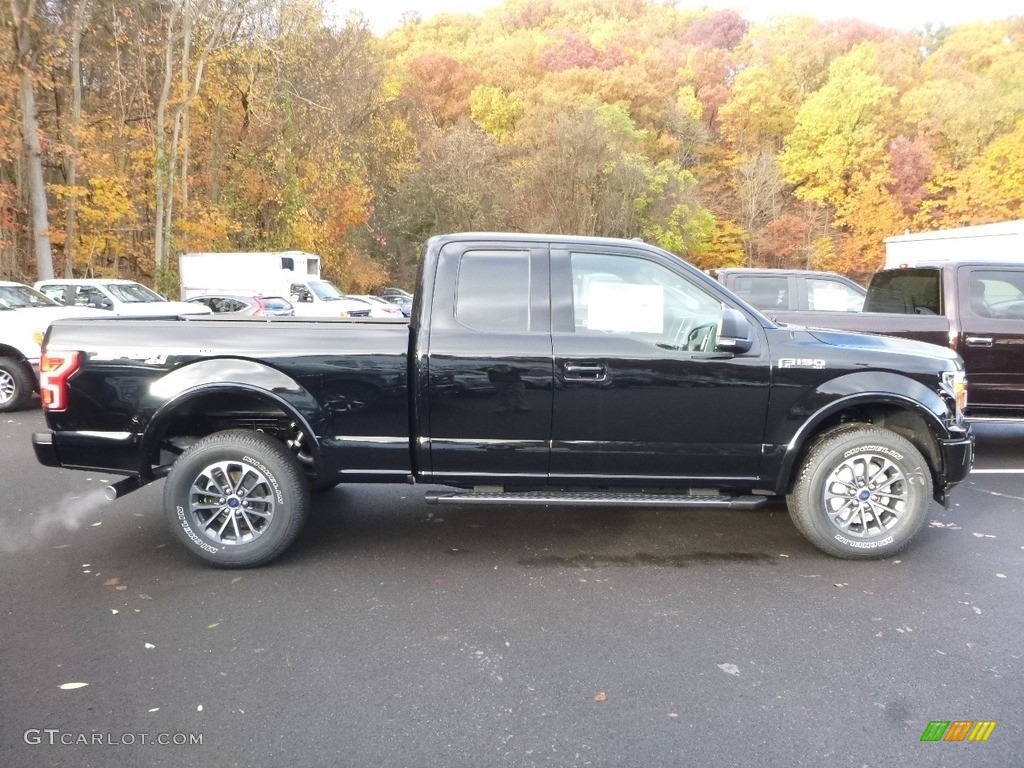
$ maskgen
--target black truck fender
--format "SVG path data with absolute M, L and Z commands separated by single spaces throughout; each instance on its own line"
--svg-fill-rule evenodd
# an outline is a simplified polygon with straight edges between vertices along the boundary
M 159 454 L 161 444 L 167 435 L 173 433 L 184 415 L 194 412 L 201 402 L 207 405 L 202 410 L 208 424 L 199 432 L 191 431 L 194 438 L 230 427 L 249 428 L 254 421 L 245 410 L 262 412 L 269 416 L 275 414 L 282 420 L 293 425 L 296 438 L 300 433 L 305 462 L 311 470 L 319 470 L 321 463 L 320 442 L 317 438 L 328 420 L 321 405 L 302 385 L 281 371 L 267 365 L 239 358 L 215 358 L 201 361 L 177 368 L 151 384 L 149 390 L 148 417 L 140 417 L 138 427 L 142 434 L 140 456 L 143 463 L 142 475 L 148 480 L 150 462 Z M 232 410 L 218 412 L 208 407 L 210 403 L 224 403 L 231 402 Z M 281 435 L 273 435 L 285 441 Z
M 925 457 L 935 482 L 945 474 L 939 442 L 954 437 L 948 425 L 955 417 L 952 404 L 939 394 L 918 382 L 896 373 L 858 372 L 836 378 L 809 392 L 792 404 L 786 418 L 775 421 L 777 434 L 796 421 L 802 422 L 787 440 L 782 434 L 766 435 L 766 445 L 778 452 L 777 493 L 786 493 L 790 491 L 806 455 L 823 433 L 847 423 L 862 425 L 868 423 L 891 429 L 909 439 Z M 937 492 L 935 499 L 942 502 Z

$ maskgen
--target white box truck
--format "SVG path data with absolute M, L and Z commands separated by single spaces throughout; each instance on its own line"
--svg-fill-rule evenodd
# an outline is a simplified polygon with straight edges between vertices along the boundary
M 889 237 L 884 240 L 886 251 L 885 268 L 909 265 L 925 261 L 946 261 L 956 259 L 965 259 L 995 261 L 1024 261 L 1024 219 L 1005 222 L 907 234 Z
M 344 295 L 331 283 L 321 279 L 321 261 L 319 256 L 301 251 L 279 252 L 198 252 L 181 254 L 179 258 L 180 291 L 182 301 L 207 293 L 266 295 L 283 296 L 293 302 L 296 316 L 319 317 L 336 317 L 348 315 L 342 308 Z

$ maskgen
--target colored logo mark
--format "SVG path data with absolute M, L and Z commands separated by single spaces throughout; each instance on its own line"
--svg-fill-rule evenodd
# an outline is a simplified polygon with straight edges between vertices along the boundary
M 921 742 L 952 741 L 987 741 L 997 725 L 997 721 L 930 721 L 920 738 Z

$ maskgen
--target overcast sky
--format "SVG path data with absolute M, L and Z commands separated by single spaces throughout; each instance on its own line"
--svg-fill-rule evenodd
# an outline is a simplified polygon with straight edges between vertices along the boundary
M 927 22 L 952 26 L 972 21 L 989 21 L 1024 15 L 1024 4 L 1019 0 L 894 0 L 859 0 L 844 2 L 830 2 L 823 0 L 710 0 L 705 2 L 678 0 L 677 8 L 694 7 L 733 8 L 748 20 L 757 21 L 775 16 L 791 14 L 808 15 L 826 19 L 857 18 L 884 26 L 906 29 L 922 27 Z M 367 18 L 375 32 L 381 34 L 396 26 L 405 11 L 417 11 L 424 19 L 443 12 L 464 12 L 480 14 L 485 9 L 501 5 L 500 0 L 328 0 L 342 19 L 348 10 L 358 10 Z

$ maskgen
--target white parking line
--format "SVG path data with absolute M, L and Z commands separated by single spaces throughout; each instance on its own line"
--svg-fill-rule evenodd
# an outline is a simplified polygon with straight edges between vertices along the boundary
M 972 469 L 970 474 L 1024 474 L 1024 469 Z

